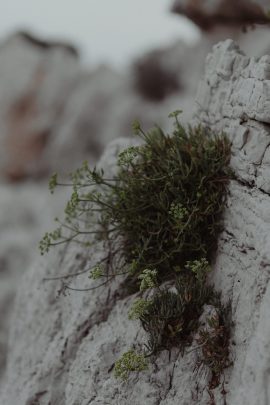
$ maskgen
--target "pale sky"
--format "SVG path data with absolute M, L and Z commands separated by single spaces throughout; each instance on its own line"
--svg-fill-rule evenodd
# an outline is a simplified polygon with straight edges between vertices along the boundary
M 73 42 L 80 50 L 83 61 L 90 65 L 106 62 L 120 68 L 128 64 L 133 57 L 154 47 L 170 44 L 174 40 L 181 38 L 190 42 L 196 41 L 199 35 L 198 30 L 187 20 L 171 14 L 169 11 L 171 0 L 0 0 L 0 38 L 6 36 L 11 32 L 18 29 L 28 29 L 47 38 L 58 39 L 63 39 Z

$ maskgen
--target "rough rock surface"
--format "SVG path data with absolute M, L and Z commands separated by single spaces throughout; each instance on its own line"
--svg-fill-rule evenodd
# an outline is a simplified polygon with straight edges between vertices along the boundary
M 182 357 L 176 350 L 171 353 L 171 357 L 165 352 L 160 355 L 147 371 L 139 376 L 135 375 L 126 383 L 120 383 L 113 378 L 112 369 L 115 360 L 135 342 L 145 339 L 140 328 L 127 318 L 128 307 L 134 298 L 119 295 L 119 280 L 107 288 L 84 292 L 74 292 L 64 297 L 56 298 L 62 283 L 55 281 L 43 281 L 44 277 L 55 277 L 88 268 L 101 253 L 102 248 L 87 252 L 75 246 L 69 245 L 32 266 L 23 279 L 17 298 L 9 344 L 10 350 L 6 380 L 2 387 L 0 402 L 6 405 L 102 405 L 111 404 L 182 405 L 209 404 L 210 398 L 206 388 L 209 374 L 193 374 L 197 351 L 191 350 Z M 197 100 L 197 119 L 214 129 L 226 131 L 232 142 L 233 148 L 232 165 L 238 177 L 231 182 L 225 218 L 225 228 L 220 238 L 212 279 L 217 289 L 221 291 L 224 302 L 231 299 L 233 322 L 231 351 L 235 363 L 226 372 L 224 384 L 227 405 L 267 405 L 270 401 L 270 324 L 269 320 L 270 290 L 269 278 L 270 274 L 270 204 L 268 172 L 270 167 L 268 152 L 270 141 L 269 114 L 270 90 L 270 61 L 268 56 L 255 60 L 244 55 L 231 40 L 217 45 L 207 59 L 205 76 L 200 85 Z M 115 171 L 114 156 L 128 141 L 121 140 L 110 145 L 100 163 L 109 172 Z M 87 273 L 73 279 L 71 285 L 78 288 L 86 288 L 95 282 L 88 280 Z M 219 388 L 213 391 L 216 405 L 224 405 L 224 399 Z
M 200 85 L 196 101 L 197 107 L 197 119 L 205 124 L 220 130 L 225 130 L 232 142 L 234 154 L 232 164 L 240 179 L 250 185 L 254 185 L 266 193 L 270 193 L 269 172 L 269 161 L 270 145 L 269 130 L 270 118 L 269 114 L 270 98 L 270 56 L 263 56 L 258 60 L 246 57 L 230 39 L 214 47 L 214 52 L 208 56 L 205 78 Z
M 0 378 L 5 367 L 7 350 L 8 328 L 16 289 L 20 287 L 20 280 L 26 269 L 30 267 L 31 263 L 39 258 L 38 247 L 38 242 L 40 238 L 42 228 L 44 232 L 54 225 L 53 218 L 62 212 L 63 201 L 67 191 L 61 190 L 54 199 L 48 192 L 48 188 L 41 184 L 24 184 L 18 185 L 0 184 L 0 227 L 1 231 L 0 238 L 0 309 L 1 313 L 0 322 Z
M 268 404 L 270 400 L 270 351 L 270 325 L 267 312 L 270 300 L 270 254 L 269 249 L 270 219 L 269 150 L 270 140 L 269 111 L 270 60 L 268 55 L 257 60 L 246 57 L 232 41 L 228 40 L 215 46 L 212 53 L 207 58 L 205 76 L 200 85 L 197 97 L 197 120 L 218 131 L 222 130 L 226 132 L 232 143 L 233 154 L 231 164 L 237 176 L 237 181 L 232 182 L 225 220 L 225 232 L 221 235 L 213 280 L 216 286 L 222 290 L 223 296 L 231 299 L 235 325 L 233 333 L 233 341 L 234 365 L 229 374 L 228 394 L 227 399 L 229 404 Z

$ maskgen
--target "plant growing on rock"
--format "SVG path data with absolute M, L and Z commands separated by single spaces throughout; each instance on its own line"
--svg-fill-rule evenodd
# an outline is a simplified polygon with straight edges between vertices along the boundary
M 130 373 L 133 372 L 139 372 L 147 369 L 148 368 L 146 359 L 145 359 L 144 355 L 137 353 L 133 350 L 129 350 L 122 355 L 120 359 L 116 361 L 114 369 L 115 376 L 120 378 L 124 380 L 127 380 Z
M 216 300 L 216 295 L 212 287 L 206 284 L 207 275 L 210 270 L 209 262 L 216 246 L 218 234 L 222 228 L 222 215 L 226 200 L 227 185 L 232 174 L 228 166 L 230 158 L 230 144 L 225 136 L 212 133 L 209 129 L 199 126 L 185 128 L 178 119 L 179 111 L 170 115 L 175 119 L 174 131 L 169 137 L 158 127 L 144 133 L 138 121 L 133 124 L 134 131 L 141 139 L 142 143 L 138 146 L 132 146 L 121 152 L 118 157 L 118 173 L 114 178 L 108 178 L 102 169 L 90 169 L 86 163 L 72 175 L 69 185 L 74 189 L 66 207 L 64 221 L 57 220 L 58 226 L 56 230 L 46 234 L 40 244 L 41 254 L 47 252 L 51 247 L 68 242 L 78 243 L 87 248 L 100 240 L 104 242 L 107 254 L 90 270 L 90 278 L 103 280 L 102 285 L 109 283 L 117 275 L 127 275 L 122 287 L 127 293 L 138 292 L 146 297 L 136 301 L 129 314 L 130 318 L 139 319 L 149 336 L 145 356 L 154 354 L 161 350 L 177 346 L 183 348 L 192 341 L 192 333 L 196 330 L 203 306 Z M 143 368 L 144 362 L 135 357 L 134 352 L 127 352 L 121 363 L 116 363 L 116 376 L 127 378 L 130 371 L 138 371 Z M 51 193 L 60 184 L 57 177 L 53 175 L 50 182 Z M 213 345 L 218 344 L 217 339 L 212 341 Z M 82 289 L 87 291 L 97 286 Z M 116 266 L 113 258 L 118 258 Z M 211 364 L 205 358 L 205 364 Z M 200 338 L 210 340 L 206 336 Z
M 232 364 L 230 357 L 229 346 L 231 322 L 231 309 L 229 305 L 225 306 L 221 305 L 219 300 L 215 303 L 217 311 L 214 315 L 208 318 L 206 327 L 200 329 L 197 339 L 197 343 L 200 345 L 201 352 L 197 367 L 206 366 L 211 370 L 211 378 L 209 386 L 212 390 L 220 384 L 220 380 L 224 370 Z
M 215 298 L 215 294 L 212 287 L 206 285 L 205 280 L 197 280 L 193 274 L 186 271 L 177 277 L 175 285 L 173 289 L 159 288 L 151 299 L 149 304 L 139 318 L 143 327 L 149 336 L 146 346 L 149 353 L 153 354 L 165 349 L 169 349 L 173 346 L 183 349 L 192 342 L 192 333 L 197 329 L 199 318 L 202 312 L 202 309 L 205 304 L 211 304 Z
M 187 260 L 195 260 L 204 257 L 209 260 L 214 248 L 221 225 L 220 221 L 224 206 L 227 186 L 230 175 L 228 164 L 230 157 L 230 145 L 225 136 L 217 136 L 201 126 L 184 128 L 179 122 L 176 114 L 175 129 L 171 137 L 165 134 L 159 127 L 145 133 L 137 123 L 134 127 L 136 132 L 144 142 L 141 146 L 129 148 L 120 153 L 118 160 L 119 170 L 117 176 L 111 179 L 105 178 L 102 170 L 90 169 L 86 163 L 72 175 L 70 185 L 74 188 L 65 210 L 66 217 L 64 223 L 60 221 L 56 231 L 46 234 L 40 244 L 41 253 L 47 252 L 50 247 L 66 242 L 87 243 L 81 236 L 94 234 L 98 239 L 111 240 L 122 237 L 122 245 L 119 254 L 123 256 L 126 272 L 138 287 L 138 277 L 145 269 L 156 270 L 158 282 L 174 278 L 179 266 L 184 266 Z M 54 174 L 50 183 L 51 192 L 60 184 Z M 98 220 L 94 223 L 90 219 L 97 216 Z

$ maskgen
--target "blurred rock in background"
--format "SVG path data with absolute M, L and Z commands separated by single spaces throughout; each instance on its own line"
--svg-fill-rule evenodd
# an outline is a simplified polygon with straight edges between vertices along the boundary
M 131 134 L 131 123 L 135 116 L 148 126 L 156 122 L 164 121 L 167 113 L 166 108 L 162 108 L 166 113 L 162 115 L 156 103 L 165 102 L 174 105 L 174 99 L 170 102 L 168 98 L 177 96 L 181 93 L 190 93 L 188 85 L 180 86 L 181 72 L 186 70 L 182 56 L 190 51 L 182 42 L 169 49 L 158 51 L 141 61 L 135 62 L 135 66 L 123 75 L 106 66 L 102 66 L 93 71 L 85 72 L 79 62 L 77 51 L 71 46 L 65 44 L 45 42 L 27 33 L 19 32 L 6 40 L 0 47 L 0 176 L 14 182 L 30 178 L 35 179 L 48 176 L 54 170 L 65 172 L 77 166 L 84 158 L 94 163 L 101 153 L 107 142 L 121 134 L 127 136 Z
M 65 102 L 68 97 L 75 80 L 79 73 L 79 63 L 77 53 L 71 46 L 55 43 L 46 43 L 26 33 L 20 32 L 8 38 L 0 47 L 0 163 L 0 169 L 1 175 L 12 181 L 22 180 L 27 177 L 37 176 L 42 169 L 40 165 L 40 158 L 51 136 L 52 131 L 58 120 Z
M 210 30 L 216 27 L 223 26 L 240 28 L 238 27 L 253 24 L 266 24 L 270 21 L 267 12 L 269 9 L 269 2 L 266 0 L 175 0 L 172 10 L 177 13 L 182 14 L 189 18 L 203 30 Z

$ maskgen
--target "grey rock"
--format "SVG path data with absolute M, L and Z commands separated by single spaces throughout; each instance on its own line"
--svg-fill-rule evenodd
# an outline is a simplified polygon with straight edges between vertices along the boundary
M 70 45 L 48 42 L 34 37 L 29 34 L 19 32 L 9 37 L 0 44 L 0 178 L 15 181 L 44 178 L 54 171 L 65 173 L 71 171 L 86 159 L 92 164 L 96 163 L 107 143 L 119 135 L 128 137 L 132 134 L 131 125 L 134 118 L 139 119 L 146 128 L 156 124 L 169 126 L 168 113 L 178 107 L 179 93 L 182 93 L 184 110 L 187 118 L 191 118 L 191 93 L 195 96 L 195 86 L 201 65 L 193 62 L 198 52 L 188 49 L 182 42 L 162 52 L 159 58 L 161 64 L 166 59 L 174 76 L 183 70 L 186 84 L 185 91 L 179 91 L 159 103 L 152 102 L 144 99 L 135 87 L 132 68 L 123 74 L 105 66 L 85 69 L 81 66 L 75 50 Z M 186 70 L 183 54 L 191 60 L 193 80 Z
M 209 395 L 207 391 L 208 373 L 193 374 L 197 361 L 197 353 L 194 346 L 182 356 L 176 349 L 170 355 L 165 351 L 140 375 L 134 375 L 125 383 L 119 383 L 113 376 L 112 370 L 114 362 L 134 343 L 144 341 L 145 337 L 138 324 L 127 319 L 128 308 L 135 296 L 119 298 L 118 293 L 121 280 L 117 280 L 108 287 L 86 292 L 73 292 L 65 297 L 57 298 L 61 283 L 54 281 L 43 281 L 44 277 L 59 276 L 90 267 L 104 253 L 102 244 L 89 252 L 77 246 L 69 245 L 44 259 L 35 262 L 24 276 L 17 296 L 10 337 L 8 367 L 5 382 L 2 386 L 0 402 L 6 405 L 32 405 L 36 403 L 43 405 L 101 405 L 111 404 L 182 405 L 209 404 Z M 270 327 L 269 316 L 270 294 L 269 284 L 270 272 L 270 202 L 269 189 L 264 179 L 269 165 L 268 141 L 270 137 L 269 119 L 267 112 L 270 96 L 268 89 L 268 56 L 257 60 L 246 57 L 231 40 L 217 45 L 207 59 L 205 74 L 198 91 L 196 119 L 214 130 L 226 132 L 231 140 L 233 153 L 231 162 L 236 174 L 235 180 L 231 181 L 224 219 L 224 230 L 220 236 L 214 268 L 210 280 L 221 293 L 223 303 L 231 301 L 233 322 L 231 348 L 234 364 L 226 370 L 224 383 L 227 405 L 267 405 L 270 399 L 269 385 L 270 367 Z M 109 146 L 100 164 L 111 174 L 115 168 L 115 156 L 120 149 L 127 145 L 127 140 L 119 140 Z M 86 273 L 71 280 L 72 287 L 85 288 L 93 286 L 94 281 L 89 280 Z M 216 404 L 222 405 L 225 401 L 218 387 L 213 393 Z M 212 312 L 212 308 L 206 308 L 206 314 Z

